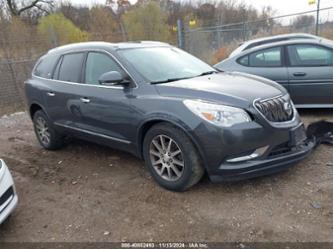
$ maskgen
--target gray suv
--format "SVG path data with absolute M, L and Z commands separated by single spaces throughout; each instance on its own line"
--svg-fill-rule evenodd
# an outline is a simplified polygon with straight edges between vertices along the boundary
M 274 82 L 255 76 L 237 73 L 222 73 L 184 51 L 164 43 L 152 42 L 124 43 L 116 44 L 97 42 L 68 45 L 51 50 L 37 62 L 30 79 L 24 82 L 29 110 L 39 142 L 45 149 L 54 150 L 63 147 L 65 136 L 72 136 L 106 145 L 129 152 L 145 160 L 146 164 L 154 179 L 163 187 L 175 191 L 183 191 L 197 183 L 206 171 L 212 181 L 239 180 L 268 174 L 285 169 L 307 156 L 314 146 L 314 142 L 306 138 L 303 125 L 296 110 L 285 89 Z

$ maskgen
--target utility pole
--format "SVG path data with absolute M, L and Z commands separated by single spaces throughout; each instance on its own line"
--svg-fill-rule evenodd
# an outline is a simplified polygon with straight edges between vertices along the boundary
M 320 34 L 319 33 L 319 20 L 320 6 L 320 0 L 317 0 L 317 11 L 316 26 L 316 35 Z
M 243 40 L 245 43 L 246 39 L 246 23 L 245 10 L 243 10 L 242 13 L 242 18 L 243 20 L 242 31 Z
M 177 31 L 178 43 L 178 47 L 182 49 L 186 48 L 185 47 L 184 40 L 183 25 L 183 21 L 180 19 L 178 19 L 177 22 Z

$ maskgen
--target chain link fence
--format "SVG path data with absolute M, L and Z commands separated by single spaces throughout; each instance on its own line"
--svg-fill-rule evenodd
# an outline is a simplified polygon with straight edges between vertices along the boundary
M 0 113 L 6 113 L 22 109 L 24 105 L 23 83 L 29 76 L 31 72 L 31 69 L 35 63 L 35 59 L 27 59 L 29 60 L 14 61 L 10 61 L 4 60 L 0 61 Z
M 181 28 L 182 32 L 178 32 L 178 40 L 181 40 L 181 47 L 200 58 L 212 64 L 216 63 L 226 57 L 242 42 L 249 39 L 277 34 L 298 32 L 311 33 L 315 33 L 315 17 L 316 11 L 306 12 L 247 22 L 227 24 L 221 24 L 217 21 L 215 26 L 207 26 L 191 28 L 187 27 Z M 24 109 L 24 81 L 30 77 L 32 68 L 39 57 L 51 48 L 59 45 L 54 37 L 36 38 L 36 34 L 27 30 L 24 33 L 8 31 L 6 34 L 6 27 L 0 27 L 1 36 L 0 37 L 0 115 L 10 112 Z M 333 39 L 333 23 L 330 17 L 330 13 L 333 9 L 333 7 L 320 10 L 321 21 L 319 27 L 320 35 Z M 97 40 L 113 42 L 119 42 L 124 39 L 121 33 L 95 33 L 90 36 L 90 40 Z
M 25 106 L 24 89 L 24 81 L 28 79 L 31 75 L 32 69 L 39 57 L 46 53 L 51 48 L 59 46 L 51 36 L 51 38 L 37 39 L 32 36 L 34 35 L 25 34 L 21 36 L 18 33 L 16 38 L 9 37 L 10 33 L 7 37 L 4 36 L 0 37 L 0 116 L 9 113 L 17 111 L 24 110 Z M 120 42 L 122 39 L 119 33 L 95 33 L 90 35 L 90 40 L 99 41 Z

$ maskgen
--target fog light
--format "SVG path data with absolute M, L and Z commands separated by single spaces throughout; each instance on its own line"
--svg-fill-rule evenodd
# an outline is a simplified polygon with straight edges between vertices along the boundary
M 259 157 L 265 154 L 265 153 L 269 147 L 270 146 L 266 146 L 257 149 L 251 154 L 246 156 L 236 157 L 237 158 L 228 159 L 227 162 L 231 163 L 235 163 L 250 160 Z

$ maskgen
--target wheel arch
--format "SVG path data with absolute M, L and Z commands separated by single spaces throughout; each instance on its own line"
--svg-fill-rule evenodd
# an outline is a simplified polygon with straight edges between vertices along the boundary
M 46 111 L 45 112 L 45 108 L 39 103 L 34 101 L 34 102 L 31 103 L 29 107 L 29 114 L 31 119 L 33 119 L 34 114 L 38 111 L 41 110 L 49 117 Z

